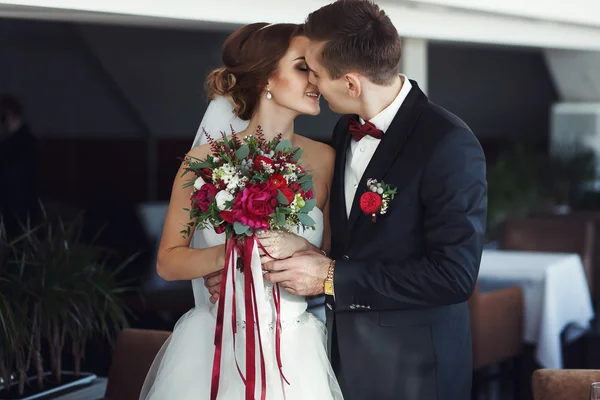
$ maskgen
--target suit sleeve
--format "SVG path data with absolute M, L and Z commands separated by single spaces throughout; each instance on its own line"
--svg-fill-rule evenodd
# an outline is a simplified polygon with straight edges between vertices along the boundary
M 487 191 L 485 158 L 478 141 L 470 131 L 460 128 L 448 133 L 437 145 L 423 171 L 420 194 L 425 211 L 424 224 L 426 251 L 421 257 L 397 263 L 385 263 L 379 260 L 337 260 L 334 279 L 336 311 L 354 310 L 354 305 L 368 306 L 371 310 L 385 310 L 432 307 L 464 302 L 470 297 L 476 283 L 484 240 L 487 202 Z

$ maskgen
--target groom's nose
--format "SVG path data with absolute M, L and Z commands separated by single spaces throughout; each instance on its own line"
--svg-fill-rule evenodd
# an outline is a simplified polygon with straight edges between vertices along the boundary
M 312 71 L 310 71 L 309 74 L 309 83 L 311 83 L 313 85 L 318 86 L 316 77 Z

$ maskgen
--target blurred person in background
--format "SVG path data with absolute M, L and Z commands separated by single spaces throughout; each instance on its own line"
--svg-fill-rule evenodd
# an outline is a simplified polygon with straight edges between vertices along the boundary
M 21 231 L 20 222 L 25 223 L 35 208 L 37 194 L 36 189 L 37 162 L 36 147 L 36 140 L 23 118 L 23 107 L 21 103 L 14 95 L 1 95 L 0 100 L 0 215 L 2 216 L 7 233 L 9 239 L 18 236 Z

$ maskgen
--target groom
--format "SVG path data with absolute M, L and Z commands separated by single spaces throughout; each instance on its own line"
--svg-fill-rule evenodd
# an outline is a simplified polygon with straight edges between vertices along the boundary
M 303 295 L 326 294 L 327 322 L 332 363 L 346 400 L 422 400 L 445 399 L 460 400 L 470 398 L 472 363 L 468 302 L 476 283 L 484 239 L 487 197 L 484 154 L 476 138 L 464 122 L 428 99 L 415 82 L 398 73 L 402 43 L 392 22 L 378 6 L 367 0 L 341 0 L 313 12 L 306 21 L 306 34 L 312 42 L 306 56 L 312 83 L 316 84 L 334 112 L 345 114 L 334 129 L 333 142 L 337 155 L 330 205 L 332 244 L 330 257 L 315 252 L 299 254 L 288 260 L 276 261 L 266 265 L 268 280 L 282 283 L 292 293 Z M 370 178 L 395 187 L 397 192 L 386 213 L 365 214 L 365 199 L 361 200 Z

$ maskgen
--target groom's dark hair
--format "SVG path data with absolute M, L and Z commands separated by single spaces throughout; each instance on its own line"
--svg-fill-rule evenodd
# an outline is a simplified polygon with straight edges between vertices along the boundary
M 305 35 L 311 40 L 317 42 L 324 42 L 320 62 L 326 69 L 332 79 L 337 79 L 349 72 L 357 72 L 363 74 L 375 84 L 386 85 L 392 83 L 394 77 L 398 76 L 401 56 L 401 40 L 395 27 L 388 16 L 376 4 L 369 0 L 338 0 L 311 13 L 308 17 L 305 24 Z

